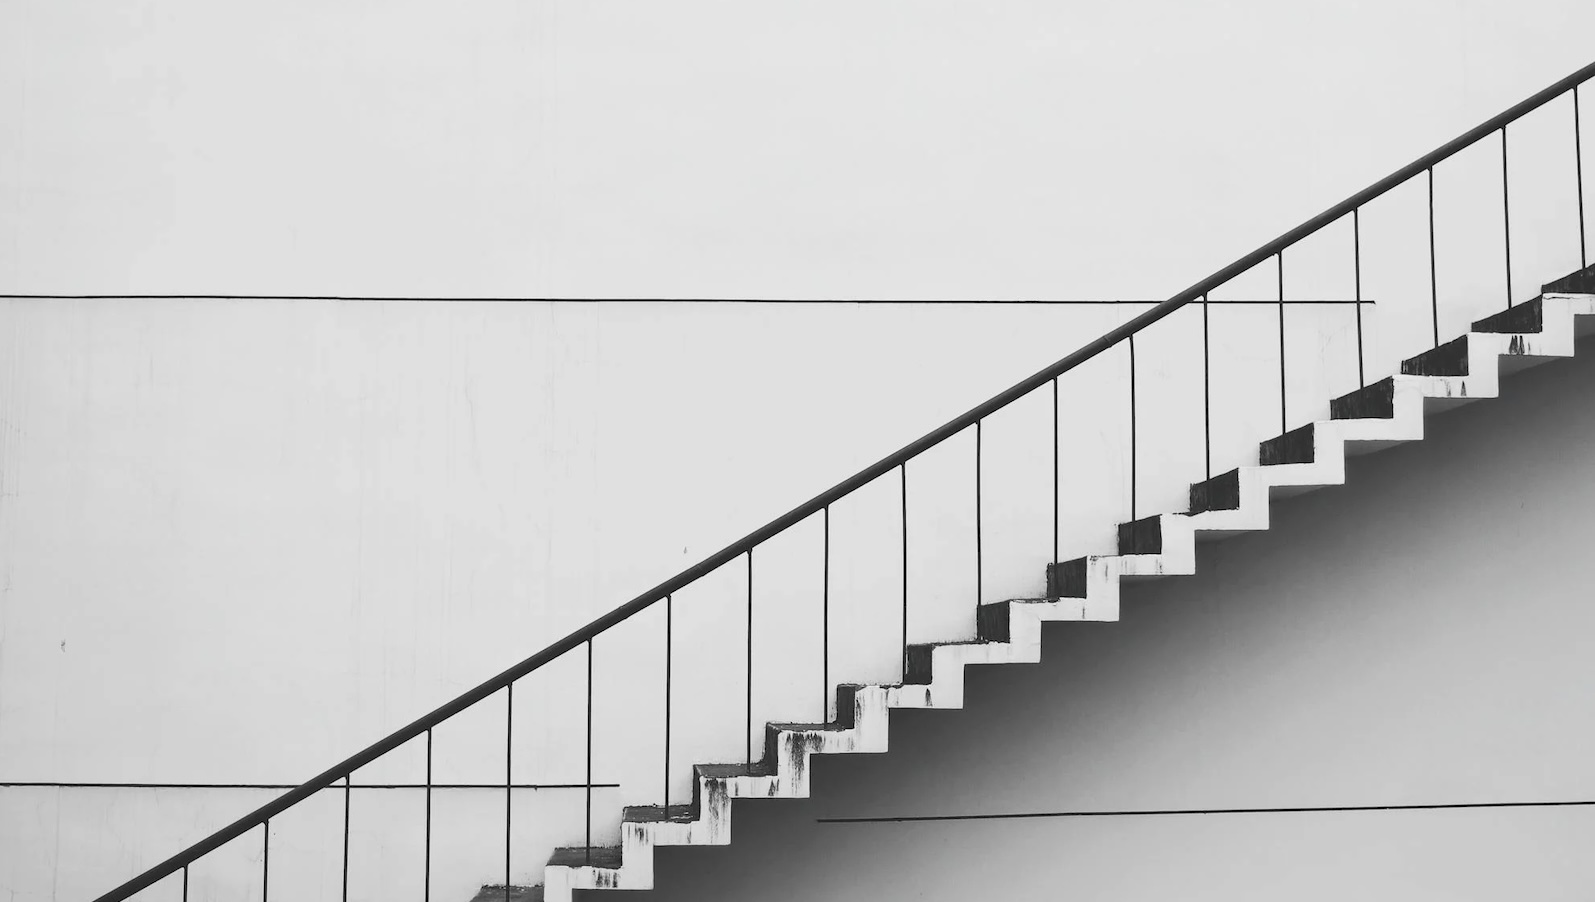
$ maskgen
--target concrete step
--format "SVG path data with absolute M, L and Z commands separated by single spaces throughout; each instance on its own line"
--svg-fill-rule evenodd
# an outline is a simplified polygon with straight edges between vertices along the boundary
M 975 641 L 915 644 L 907 648 L 904 682 L 893 685 L 842 684 L 837 687 L 837 717 L 830 723 L 769 723 L 764 757 L 755 763 L 698 765 L 692 805 L 626 808 L 620 847 L 559 849 L 544 874 L 548 902 L 567 902 L 579 888 L 644 889 L 653 886 L 653 850 L 660 845 L 720 845 L 729 843 L 733 799 L 808 796 L 811 754 L 885 752 L 891 708 L 961 708 L 965 668 L 972 664 L 1039 662 L 1043 622 L 1117 619 L 1119 586 L 1123 580 L 1194 573 L 1196 541 L 1267 528 L 1271 499 L 1344 481 L 1345 456 L 1422 438 L 1425 412 L 1498 394 L 1498 375 L 1518 362 L 1572 355 L 1581 316 L 1595 323 L 1595 267 L 1548 285 L 1542 297 L 1478 321 L 1470 333 L 1401 363 L 1401 374 L 1377 381 L 1330 402 L 1330 419 L 1306 425 L 1259 443 L 1259 465 L 1239 467 L 1191 486 L 1188 511 L 1141 518 L 1118 527 L 1118 554 L 1089 555 L 1047 565 L 1045 597 L 1012 599 L 979 605 Z

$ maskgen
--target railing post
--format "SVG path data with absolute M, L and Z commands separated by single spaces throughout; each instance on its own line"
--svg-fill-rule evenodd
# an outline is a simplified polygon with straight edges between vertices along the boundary
M 747 582 L 746 619 L 747 628 L 745 670 L 746 681 L 745 694 L 745 753 L 746 763 L 751 766 L 752 762 L 752 703 L 753 681 L 753 549 L 749 548 L 746 555 Z
M 1052 452 L 1053 474 L 1053 489 L 1052 493 L 1053 513 L 1052 519 L 1053 537 L 1052 562 L 1057 564 L 1060 553 L 1060 491 L 1059 407 L 1060 403 L 1058 377 L 1051 379 L 1053 400 L 1052 409 L 1052 429 L 1053 447 Z
M 1438 308 L 1437 275 L 1434 200 L 1434 171 L 1432 165 L 1427 167 L 1428 183 L 1428 231 L 1431 286 L 1431 299 L 1433 334 L 1433 343 L 1436 348 L 1440 343 Z
M 1366 386 L 1364 366 L 1363 305 L 1362 298 L 1360 258 L 1360 207 L 1352 209 L 1354 255 L 1355 313 L 1357 349 L 1357 367 L 1359 388 Z
M 423 902 L 429 902 L 430 898 L 431 836 L 432 818 L 433 752 L 433 730 L 429 727 L 426 731 L 425 776 L 424 855 Z
M 1286 362 L 1285 299 L 1283 268 L 1283 248 L 1276 255 L 1278 287 L 1278 324 L 1280 407 L 1280 434 L 1288 433 Z
M 1132 333 L 1128 339 L 1129 373 L 1130 450 L 1129 458 L 1130 480 L 1130 521 L 1137 520 L 1137 484 L 1138 480 L 1137 465 L 1137 398 L 1135 337 Z
M 1205 479 L 1212 479 L 1212 448 L 1210 386 L 1210 344 L 1209 321 L 1209 296 L 1205 292 L 1201 297 L 1203 368 L 1204 457 Z
M 505 759 L 505 797 L 504 888 L 504 902 L 509 902 L 512 844 L 512 805 L 513 721 L 513 694 L 514 682 L 506 685 L 506 736 Z
M 830 506 L 826 505 L 822 512 L 822 695 L 821 722 L 829 722 L 831 711 L 831 696 L 829 673 L 829 616 Z
M 1508 163 L 1507 126 L 1503 125 L 1500 130 L 1501 141 L 1502 189 L 1503 194 L 1504 260 L 1507 300 L 1507 309 L 1513 307 L 1513 295 L 1511 255 L 1509 184 Z
M 345 775 L 345 781 L 343 825 L 342 868 L 342 878 L 341 897 L 344 902 L 348 901 L 349 869 L 349 847 L 351 800 L 351 775 Z
M 262 824 L 262 902 L 269 902 L 269 845 L 270 819 L 266 818 Z
M 975 424 L 975 537 L 976 601 L 977 613 L 983 601 L 983 558 L 982 525 L 982 421 L 977 420 Z
M 584 787 L 585 791 L 585 860 L 590 865 L 592 856 L 592 819 L 593 807 L 592 800 L 593 778 L 593 698 L 594 694 L 593 667 L 594 640 L 590 637 L 587 641 L 587 674 L 586 735 L 586 761 Z
M 663 752 L 663 793 L 662 810 L 667 821 L 669 817 L 670 771 L 672 680 L 673 665 L 672 656 L 672 630 L 673 626 L 672 595 L 665 595 L 665 685 Z
M 1572 88 L 1573 101 L 1575 162 L 1579 225 L 1580 269 L 1588 268 L 1587 251 L 1587 241 L 1585 227 L 1584 196 L 1582 173 L 1581 128 L 1579 106 L 1579 84 Z
M 902 603 L 901 622 L 902 654 L 901 658 L 903 679 L 905 683 L 909 673 L 908 646 L 908 518 L 906 472 L 906 459 L 899 464 L 901 498 L 902 552 Z

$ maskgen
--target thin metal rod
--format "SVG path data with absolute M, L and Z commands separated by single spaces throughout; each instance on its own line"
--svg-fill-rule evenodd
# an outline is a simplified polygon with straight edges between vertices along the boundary
M 119 902 L 192 861 L 234 839 L 380 757 L 576 647 L 711 572 L 919 454 L 943 442 L 1064 373 L 1070 371 L 1274 255 L 1488 135 L 1595 76 L 1595 63 L 1591 63 L 1293 228 L 1110 331 L 787 512 L 509 668 L 420 717 L 291 790 L 91 901 Z
M 1434 173 L 1431 166 L 1428 171 L 1428 231 L 1431 286 L 1431 298 L 1433 333 L 1433 342 L 1435 347 L 1439 347 L 1440 339 L 1438 303 L 1436 249 L 1434 202 Z
M 745 727 L 746 763 L 751 765 L 753 761 L 752 754 L 752 721 L 753 665 L 753 549 L 747 550 L 747 584 L 746 617 L 747 631 L 745 673 L 746 678 L 745 701 Z
M 1052 424 L 1053 450 L 1052 458 L 1053 468 L 1053 490 L 1052 494 L 1053 510 L 1052 524 L 1053 532 L 1052 562 L 1057 563 L 1060 553 L 1060 487 L 1059 407 L 1060 403 L 1058 378 L 1052 378 L 1053 400 L 1052 408 L 1053 420 Z
M 506 687 L 506 735 L 505 758 L 505 798 L 504 889 L 504 902 L 509 902 L 512 840 L 512 790 L 513 744 L 513 682 Z
M 1201 299 L 1203 358 L 1203 403 L 1204 425 L 1204 458 L 1205 478 L 1212 479 L 1211 385 L 1210 344 L 1209 319 L 1209 297 L 1205 293 Z
M 906 468 L 906 461 L 899 465 L 901 502 L 902 544 L 902 602 L 901 625 L 902 649 L 902 672 L 905 682 L 909 674 L 908 648 L 908 518 Z
M 185 864 L 182 869 L 182 902 L 188 902 L 188 893 L 189 867 Z
M 269 846 L 270 820 L 268 819 L 262 822 L 262 902 L 268 902 L 269 898 Z
M 1276 255 L 1278 279 L 1278 334 L 1280 385 L 1280 435 L 1288 432 L 1286 362 L 1285 297 L 1283 269 L 1283 250 Z
M 587 687 L 586 728 L 585 809 L 586 820 L 585 827 L 585 856 L 587 864 L 591 864 L 592 846 L 592 820 L 593 806 L 592 801 L 593 779 L 593 702 L 594 694 L 593 671 L 594 639 L 587 639 L 587 668 L 586 681 Z
M 1502 171 L 1504 260 L 1507 302 L 1508 310 L 1513 306 L 1513 292 L 1511 256 L 1510 212 L 1507 127 L 1503 125 L 1500 131 L 1501 137 L 1501 159 Z
M 431 838 L 432 815 L 433 756 L 433 730 L 429 728 L 425 732 L 426 744 L 425 767 L 425 827 L 424 850 L 424 879 L 423 902 L 429 902 L 430 896 Z
M 1134 521 L 1137 517 L 1137 400 L 1135 336 L 1131 335 L 1128 341 L 1129 367 L 1129 402 L 1130 448 L 1129 459 L 1130 481 L 1130 520 Z
M 1357 345 L 1357 367 L 1359 388 L 1366 386 L 1364 356 L 1364 345 L 1360 251 L 1360 207 L 1352 211 L 1354 250 L 1355 314 Z
M 982 420 L 975 423 L 975 533 L 976 605 L 977 611 L 983 601 L 983 569 L 982 522 Z
M 349 856 L 351 797 L 350 784 L 352 775 L 345 776 L 344 797 L 342 866 L 342 896 L 343 902 L 347 902 L 348 898 L 349 872 Z
M 830 507 L 826 506 L 823 511 L 822 566 L 822 696 L 821 719 L 823 723 L 830 720 L 831 694 L 829 672 L 829 585 L 830 563 Z
M 1588 268 L 1582 168 L 1581 133 L 1579 102 L 1579 86 L 1575 85 L 1572 90 L 1573 100 L 1575 160 L 1577 195 L 1577 202 L 1579 222 L 1580 269 Z
M 663 797 L 662 808 L 667 820 L 669 816 L 670 772 L 672 681 L 673 666 L 672 655 L 673 640 L 672 635 L 673 623 L 672 598 L 668 595 L 665 600 L 665 676 L 664 735 Z

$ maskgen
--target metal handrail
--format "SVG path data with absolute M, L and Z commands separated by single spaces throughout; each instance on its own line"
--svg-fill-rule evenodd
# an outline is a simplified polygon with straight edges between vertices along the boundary
M 119 902 L 255 828 L 406 743 L 422 737 L 438 725 L 732 561 L 807 518 L 827 510 L 830 505 L 1066 373 L 1133 336 L 1254 267 L 1436 165 L 1594 77 L 1595 63 L 1591 63 L 1342 201 L 1032 375 L 906 445 L 568 635 L 369 746 L 101 896 L 94 902 Z

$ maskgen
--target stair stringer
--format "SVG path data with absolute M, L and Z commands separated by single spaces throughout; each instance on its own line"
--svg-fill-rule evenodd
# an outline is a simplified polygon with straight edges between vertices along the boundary
M 1084 597 L 1016 599 L 1007 603 L 1007 640 L 945 643 L 930 647 L 930 680 L 924 683 L 838 687 L 838 722 L 827 724 L 769 724 L 765 759 L 752 765 L 701 765 L 696 768 L 695 804 L 679 817 L 657 808 L 628 809 L 623 824 L 619 866 L 551 864 L 545 869 L 544 902 L 567 902 L 575 889 L 650 889 L 653 885 L 656 846 L 730 844 L 732 800 L 746 798 L 807 798 L 810 793 L 810 755 L 885 752 L 888 748 L 889 719 L 892 708 L 955 709 L 964 706 L 964 668 L 975 665 L 1040 662 L 1042 623 L 1118 620 L 1120 582 L 1195 573 L 1196 542 L 1269 528 L 1269 500 L 1345 483 L 1345 457 L 1424 438 L 1424 412 L 1499 396 L 1499 374 L 1575 353 L 1576 317 L 1595 316 L 1595 294 L 1547 294 L 1536 300 L 1543 305 L 1542 331 L 1530 333 L 1468 332 L 1466 375 L 1394 375 L 1390 417 L 1320 420 L 1312 423 L 1312 462 L 1238 467 L 1239 501 L 1233 509 L 1157 515 L 1162 551 L 1084 557 Z

